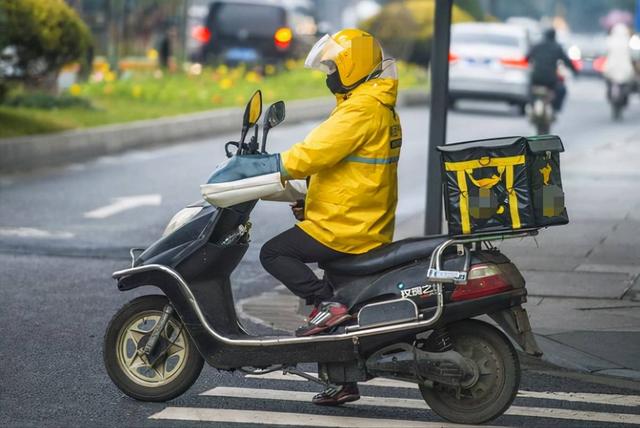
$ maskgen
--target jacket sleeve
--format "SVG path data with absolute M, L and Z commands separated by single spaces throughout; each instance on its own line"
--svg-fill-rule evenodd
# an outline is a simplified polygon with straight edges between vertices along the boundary
M 569 68 L 570 68 L 573 74 L 576 75 L 578 74 L 578 71 L 575 66 L 571 60 L 567 55 L 564 50 L 561 46 L 558 46 L 559 50 L 560 60 Z
M 283 177 L 298 179 L 307 177 L 321 171 L 332 167 L 363 145 L 367 140 L 372 126 L 379 125 L 370 123 L 374 117 L 371 113 L 371 106 L 354 104 L 338 107 L 330 117 L 309 133 L 302 142 L 296 144 L 281 154 Z

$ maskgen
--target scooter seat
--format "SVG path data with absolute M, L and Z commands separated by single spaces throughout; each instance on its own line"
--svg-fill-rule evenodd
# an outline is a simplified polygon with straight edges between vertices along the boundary
M 424 237 L 410 238 L 394 242 L 390 244 L 382 246 L 360 255 L 353 255 L 319 264 L 320 268 L 328 272 L 335 274 L 351 275 L 355 276 L 372 274 L 397 266 L 411 262 L 415 260 L 424 259 L 430 256 L 437 246 L 450 238 L 446 235 L 437 235 Z

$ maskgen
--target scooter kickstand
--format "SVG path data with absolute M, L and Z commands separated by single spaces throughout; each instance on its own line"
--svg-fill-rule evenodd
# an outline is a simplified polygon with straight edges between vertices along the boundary
M 333 387 L 337 386 L 330 383 L 322 381 L 320 378 L 312 376 L 305 372 L 299 369 L 295 366 L 287 366 L 283 368 L 283 374 L 293 374 L 323 386 L 326 388 Z

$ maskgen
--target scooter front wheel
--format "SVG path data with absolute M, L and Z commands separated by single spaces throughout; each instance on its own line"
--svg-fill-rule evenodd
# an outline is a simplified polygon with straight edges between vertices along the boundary
M 142 351 L 156 325 L 162 316 L 164 307 L 169 304 L 168 299 L 160 295 L 150 295 L 137 298 L 124 305 L 114 316 L 109 323 L 104 337 L 103 350 L 104 363 L 108 374 L 117 387 L 127 395 L 140 401 L 167 401 L 184 393 L 197 379 L 202 369 L 204 361 L 192 341 L 182 323 L 174 314 L 170 317 L 161 333 L 152 359 Z
M 455 387 L 435 383 L 432 388 L 421 384 L 420 388 L 423 398 L 435 413 L 451 422 L 467 424 L 481 424 L 496 418 L 503 414 L 510 406 L 517 394 L 520 381 L 520 369 L 519 362 L 515 349 L 503 333 L 489 324 L 475 320 L 466 320 L 447 326 L 453 345 L 453 349 L 469 360 L 477 368 L 475 378 L 470 385 L 463 387 Z

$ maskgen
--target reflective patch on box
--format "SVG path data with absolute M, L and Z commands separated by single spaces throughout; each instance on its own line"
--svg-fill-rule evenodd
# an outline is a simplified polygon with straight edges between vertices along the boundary
M 549 185 L 542 188 L 542 195 L 543 207 L 542 211 L 544 217 L 553 217 L 561 215 L 565 207 L 564 192 L 559 186 L 555 185 Z

